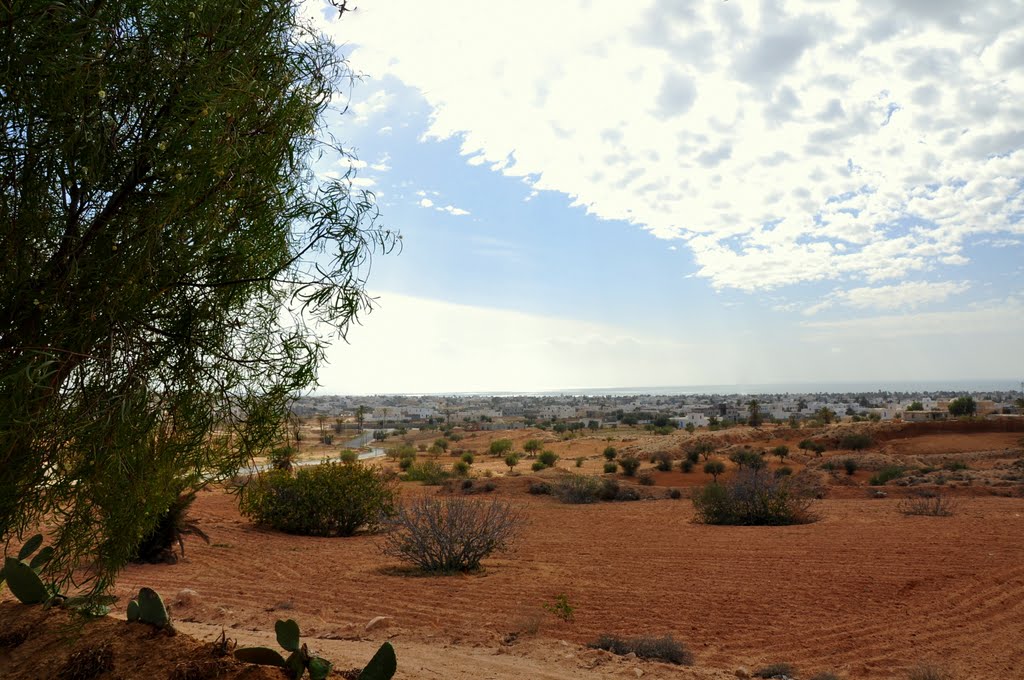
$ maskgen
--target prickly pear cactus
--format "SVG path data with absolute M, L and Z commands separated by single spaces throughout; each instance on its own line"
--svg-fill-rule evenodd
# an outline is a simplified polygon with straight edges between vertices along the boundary
M 286 620 L 277 620 L 275 624 L 275 630 L 278 644 L 284 649 L 291 652 L 297 652 L 300 648 L 300 630 L 298 624 L 292 619 Z
M 162 628 L 167 627 L 170 623 L 170 617 L 162 600 L 158 593 L 148 587 L 144 587 L 140 589 L 137 600 L 139 608 L 139 621 Z
M 378 650 L 359 676 L 360 680 L 391 680 L 397 670 L 397 658 L 393 647 L 389 642 L 385 642 Z
M 8 557 L 5 561 L 4 572 L 8 587 L 17 599 L 24 604 L 41 604 L 47 602 L 50 598 L 50 594 L 37 573 L 29 564 L 17 559 Z
M 128 604 L 127 611 L 127 620 L 130 622 L 135 622 L 140 620 L 140 609 L 138 601 L 136 599 L 132 599 Z
M 286 663 L 284 658 L 278 651 L 265 647 L 247 647 L 235 649 L 234 656 L 239 660 L 248 663 L 271 666 L 285 667 Z

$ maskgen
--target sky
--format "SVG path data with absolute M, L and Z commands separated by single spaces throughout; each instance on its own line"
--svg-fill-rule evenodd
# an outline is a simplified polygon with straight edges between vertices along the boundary
M 343 394 L 523 391 L 666 385 L 927 381 L 985 379 L 1017 385 L 1024 375 L 1024 6 L 1021 0 L 770 1 L 742 0 L 572 0 L 519 2 L 364 0 L 342 18 L 327 2 L 308 0 L 303 10 L 338 43 L 360 80 L 339 94 L 326 127 L 358 160 L 327 156 L 316 167 L 327 178 L 355 172 L 355 185 L 376 194 L 383 225 L 402 232 L 402 254 L 374 258 L 367 285 L 377 307 L 330 349 L 318 392 Z

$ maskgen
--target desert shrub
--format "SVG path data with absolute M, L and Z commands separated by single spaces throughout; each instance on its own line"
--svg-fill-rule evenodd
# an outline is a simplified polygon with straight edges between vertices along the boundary
M 837 463 L 833 460 L 828 460 L 821 464 L 822 469 L 829 471 L 835 471 L 837 468 Z
M 479 487 L 482 491 L 487 493 L 492 492 L 497 488 L 495 483 L 492 481 L 486 481 Z
M 531 465 L 532 471 L 537 472 L 544 470 L 548 467 L 542 462 L 536 459 Z
M 460 460 L 468 465 L 472 465 L 475 459 L 473 453 L 467 451 L 461 454 Z
M 640 460 L 632 456 L 625 456 L 619 460 L 619 465 L 621 466 L 623 473 L 627 476 L 634 476 L 640 465 Z
M 452 465 L 452 473 L 457 476 L 461 477 L 465 477 L 469 474 L 470 466 L 463 460 L 459 460 Z
M 861 450 L 870 447 L 873 443 L 872 439 L 869 435 L 862 433 L 849 433 L 843 435 L 839 441 L 839 448 L 847 450 Z
M 429 573 L 449 573 L 471 571 L 479 568 L 481 560 L 494 553 L 509 549 L 516 539 L 521 522 L 521 515 L 511 504 L 496 499 L 488 502 L 456 496 L 426 497 L 403 503 L 387 524 L 388 532 L 381 547 L 383 554 L 412 564 Z
M 426 452 L 427 450 L 427 446 L 426 444 L 421 442 L 422 443 L 417 444 L 417 450 L 420 452 Z
M 554 494 L 563 502 L 573 504 L 593 503 L 599 501 L 601 497 L 602 484 L 600 479 L 592 476 L 583 474 L 569 473 L 560 478 L 554 485 Z
M 290 446 L 286 445 L 272 449 L 268 456 L 268 461 L 274 469 L 283 470 L 291 470 L 297 459 L 297 450 Z
M 766 464 L 761 454 L 748 448 L 744 448 L 733 452 L 729 456 L 729 460 L 736 464 L 738 468 L 760 469 Z
M 511 452 L 514 443 L 508 439 L 499 439 L 491 442 L 488 449 L 489 453 L 494 456 L 503 456 Z
M 399 462 L 399 466 L 402 471 L 407 471 L 414 465 L 415 461 L 415 457 L 402 457 Z
M 643 485 L 649 486 L 654 485 L 655 481 L 653 476 L 650 471 L 645 471 L 638 476 L 638 482 Z
M 609 461 L 614 460 L 617 454 L 617 450 L 613 446 L 609 446 L 604 449 L 603 454 L 604 458 Z
M 673 459 L 669 453 L 665 452 L 660 452 L 655 454 L 652 461 L 657 469 L 660 471 L 669 471 L 672 469 Z
M 789 452 L 789 447 L 784 445 L 780 445 L 772 448 L 772 455 L 776 456 L 780 459 L 780 463 L 788 456 Z
M 776 469 L 774 473 L 776 477 L 785 477 L 793 475 L 793 469 L 787 466 L 783 466 L 777 469 Z
M 694 444 L 687 453 L 687 457 L 689 458 L 692 452 L 701 458 L 702 456 L 706 463 L 715 449 L 715 445 L 708 441 L 702 441 Z
M 443 451 L 447 451 L 449 447 L 449 440 L 445 438 L 439 438 L 434 441 L 432 446 L 437 448 Z
M 680 490 L 675 488 L 671 488 L 668 493 L 668 497 L 672 499 L 679 499 L 683 496 Z
M 725 472 L 725 464 L 720 461 L 707 461 L 704 466 L 703 470 L 705 474 L 711 474 L 715 482 L 717 482 L 717 476 Z
M 374 468 L 358 464 L 328 463 L 301 469 L 294 475 L 285 471 L 272 471 L 253 480 L 243 489 L 240 498 L 240 511 L 258 524 L 263 524 L 288 533 L 317 536 L 351 536 L 361 529 L 375 530 L 381 521 L 394 510 L 396 491 L 394 480 L 383 475 Z
M 621 486 L 618 490 L 614 498 L 615 501 L 637 501 L 641 499 L 640 494 L 637 489 L 631 486 Z
M 618 465 L 613 461 L 609 460 L 604 463 L 603 469 L 604 473 L 615 473 L 618 469 Z
M 935 491 L 922 491 L 914 495 L 901 500 L 897 506 L 898 510 L 905 515 L 932 516 L 951 516 L 958 510 L 958 503 L 952 498 Z
M 948 471 L 955 471 L 968 470 L 970 466 L 965 462 L 961 460 L 953 460 L 947 462 L 943 464 L 943 468 Z
M 577 457 L 575 460 L 575 467 L 579 468 L 583 467 L 585 459 L 582 457 Z
M 549 450 L 543 450 L 538 456 L 537 461 L 541 463 L 546 467 L 553 467 L 559 458 L 557 454 Z
M 620 485 L 616 479 L 603 479 L 601 488 L 600 499 L 606 501 L 614 501 L 616 498 L 620 490 Z
M 694 462 L 688 458 L 680 461 L 680 468 L 681 472 L 686 473 L 691 473 L 694 467 Z
M 638 658 L 662 661 L 679 665 L 692 665 L 694 660 L 693 654 L 689 651 L 685 645 L 669 635 L 659 638 L 648 636 L 626 638 L 605 634 L 587 646 L 591 648 L 605 650 L 617 655 L 635 654 Z
M 932 664 L 924 664 L 916 667 L 909 672 L 907 676 L 907 680 L 953 680 L 953 674 L 948 670 Z
M 350 449 L 346 449 L 339 454 L 339 462 L 350 464 L 358 461 L 358 454 L 354 451 Z
M 406 478 L 409 481 L 417 481 L 427 485 L 438 485 L 450 477 L 450 473 L 439 463 L 433 460 L 426 460 L 412 465 L 407 469 Z
M 842 462 L 843 467 L 847 475 L 853 475 L 858 470 L 859 466 L 856 460 L 852 458 L 845 458 Z
M 903 468 L 895 465 L 889 465 L 876 472 L 869 480 L 869 484 L 873 486 L 880 486 L 885 484 L 890 481 L 899 477 L 903 474 Z
M 179 548 L 181 556 L 185 554 L 183 537 L 187 535 L 195 535 L 209 543 L 209 538 L 188 515 L 189 510 L 196 497 L 195 491 L 180 493 L 167 510 L 160 515 L 152 531 L 144 537 L 136 549 L 131 561 L 149 563 L 176 562 L 175 545 Z
M 726 484 L 713 483 L 706 486 L 693 496 L 697 521 L 707 524 L 730 525 L 780 525 L 801 524 L 815 521 L 819 518 L 810 509 L 812 499 L 791 484 L 789 478 L 779 478 L 762 469 L 743 468 Z
M 697 464 L 700 459 L 700 452 L 696 448 L 692 448 L 687 450 L 685 456 L 685 460 L 689 461 L 693 464 Z
M 793 677 L 797 674 L 792 665 L 785 663 L 774 663 L 758 669 L 753 673 L 753 677 L 762 678 L 774 678 L 777 676 Z
M 528 486 L 528 493 L 535 495 L 547 495 L 551 493 L 551 486 L 545 482 L 531 482 Z

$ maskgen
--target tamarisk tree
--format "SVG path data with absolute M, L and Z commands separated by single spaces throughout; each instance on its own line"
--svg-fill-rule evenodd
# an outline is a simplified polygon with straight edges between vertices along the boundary
M 0 5 L 0 250 L 5 265 L 0 269 L 0 540 L 8 541 L 40 523 L 50 528 L 56 557 L 47 566 L 50 579 L 101 593 L 181 489 L 225 476 L 276 439 L 290 397 L 313 382 L 326 345 L 371 304 L 364 289 L 369 257 L 396 249 L 400 237 L 377 226 L 373 196 L 352 191 L 349 180 L 322 181 L 311 171 L 318 155 L 333 148 L 322 123 L 333 95 L 352 73 L 331 42 L 303 22 L 291 0 L 74 0 L 21 0 Z

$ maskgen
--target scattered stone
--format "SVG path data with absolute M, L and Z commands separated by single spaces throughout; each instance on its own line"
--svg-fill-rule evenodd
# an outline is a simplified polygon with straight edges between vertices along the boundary
M 380 628 L 386 628 L 390 623 L 392 617 L 384 616 L 377 616 L 370 620 L 366 625 L 364 629 L 367 632 Z
M 198 593 L 194 590 L 185 588 L 179 591 L 174 604 L 183 607 L 188 607 L 193 605 L 198 597 Z
M 641 678 L 644 674 L 643 670 L 639 668 L 635 668 L 634 670 L 634 674 L 635 674 L 637 678 Z
M 885 498 L 887 497 L 887 493 L 883 491 L 879 490 L 876 490 L 873 495 L 873 497 L 878 499 Z

